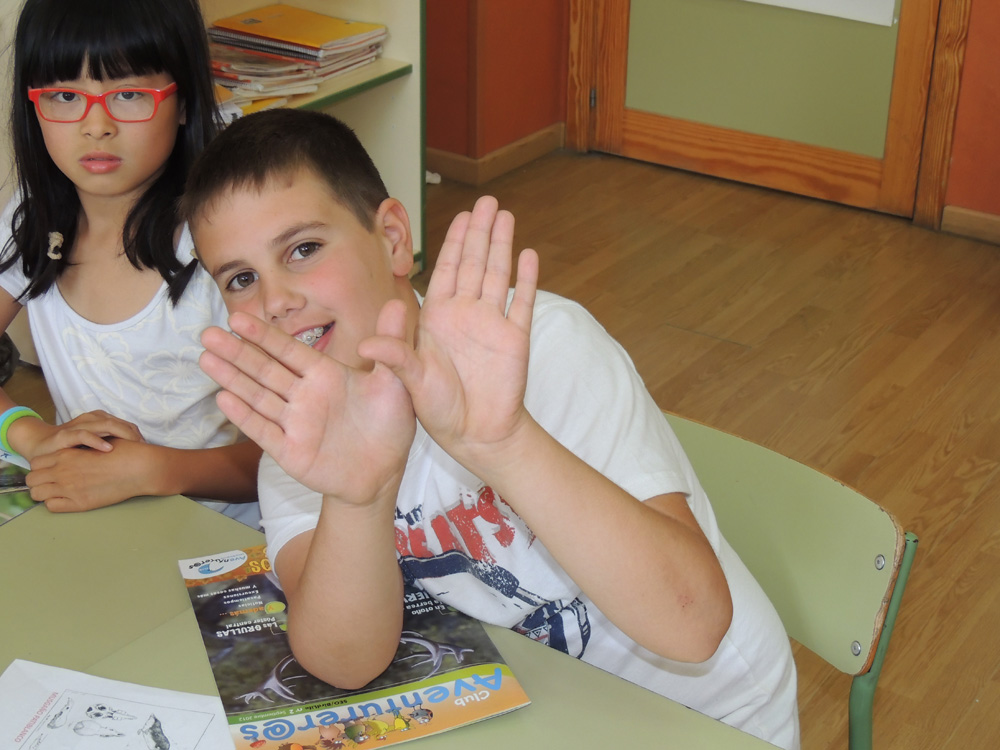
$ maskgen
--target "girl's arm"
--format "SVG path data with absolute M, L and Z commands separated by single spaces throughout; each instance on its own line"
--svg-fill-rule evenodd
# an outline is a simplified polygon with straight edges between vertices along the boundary
M 140 495 L 165 495 L 182 494 L 228 502 L 256 502 L 256 476 L 261 450 L 254 443 L 247 441 L 223 447 L 200 449 L 178 449 L 127 440 L 114 440 L 114 449 L 106 453 L 80 448 L 65 449 L 33 459 L 27 481 L 33 499 L 42 502 L 53 512 L 81 511 L 113 504 Z

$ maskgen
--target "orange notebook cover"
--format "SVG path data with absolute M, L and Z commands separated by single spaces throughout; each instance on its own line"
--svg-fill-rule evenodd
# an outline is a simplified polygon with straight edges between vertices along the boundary
M 274 4 L 217 20 L 211 24 L 213 28 L 242 35 L 320 50 L 333 50 L 343 46 L 355 44 L 361 39 L 384 36 L 386 29 L 385 25 L 343 19 L 283 4 Z

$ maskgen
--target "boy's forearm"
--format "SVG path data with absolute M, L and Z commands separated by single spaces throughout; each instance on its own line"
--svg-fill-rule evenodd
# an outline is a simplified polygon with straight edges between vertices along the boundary
M 384 671 L 396 653 L 402 628 L 403 598 L 402 576 L 396 559 L 393 517 L 394 502 L 388 507 L 344 507 L 325 500 L 319 523 L 314 531 L 291 540 L 280 552 L 277 570 L 289 601 L 289 639 L 297 659 L 307 671 L 327 682 L 344 689 L 362 687 Z
M 616 625 L 643 646 L 666 657 L 682 661 L 702 661 L 711 656 L 727 629 L 731 618 L 731 601 L 727 584 L 717 557 L 692 516 L 682 495 L 658 497 L 642 504 L 563 447 L 536 424 L 520 443 L 479 466 L 480 476 L 510 504 L 580 587 Z
M 249 440 L 231 445 L 204 449 L 179 449 L 151 445 L 149 494 L 160 495 L 181 494 L 227 502 L 253 502 L 257 500 L 257 469 L 261 453 L 261 449 Z

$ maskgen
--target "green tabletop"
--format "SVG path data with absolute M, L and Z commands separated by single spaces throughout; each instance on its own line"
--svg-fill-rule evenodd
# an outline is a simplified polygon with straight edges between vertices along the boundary
M 0 525 L 0 563 L 4 616 L 0 625 L 0 672 L 17 657 L 150 686 L 210 694 L 216 693 L 212 674 L 176 561 L 263 543 L 263 535 L 182 497 L 136 499 L 111 507 L 78 514 L 52 514 L 40 505 Z M 418 741 L 419 746 L 434 750 L 475 747 L 480 750 L 521 746 L 595 747 L 732 750 L 773 747 L 637 686 L 504 629 L 488 626 L 489 632 L 533 703 L 509 714 Z

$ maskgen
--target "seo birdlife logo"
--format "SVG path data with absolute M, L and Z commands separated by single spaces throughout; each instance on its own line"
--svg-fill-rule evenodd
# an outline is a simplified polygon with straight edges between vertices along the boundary
M 241 550 L 216 555 L 196 560 L 190 563 L 185 573 L 185 578 L 194 580 L 205 579 L 225 574 L 242 566 L 247 562 L 247 554 Z

